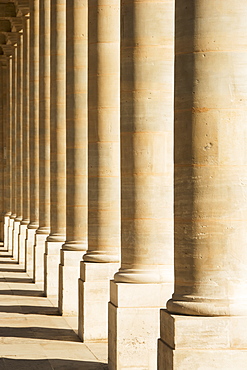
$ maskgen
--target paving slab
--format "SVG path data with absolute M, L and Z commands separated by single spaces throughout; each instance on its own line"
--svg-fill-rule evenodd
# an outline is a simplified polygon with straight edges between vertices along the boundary
M 107 370 L 107 344 L 102 342 L 96 343 L 82 343 L 77 335 L 77 331 L 74 318 L 60 316 L 55 302 L 53 302 L 44 296 L 42 291 L 13 259 L 8 253 L 0 249 L 0 370 L 23 370 L 51 370 L 71 370 L 75 369 L 86 370 Z

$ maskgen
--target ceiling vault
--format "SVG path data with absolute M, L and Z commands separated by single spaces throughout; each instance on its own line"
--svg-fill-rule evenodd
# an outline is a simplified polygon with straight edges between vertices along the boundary
M 23 29 L 23 18 L 28 17 L 29 15 L 29 0 L 14 0 L 10 1 L 4 0 L 0 0 L 0 64 L 5 65 L 8 57 L 12 55 L 15 47 L 17 43 L 19 36 Z

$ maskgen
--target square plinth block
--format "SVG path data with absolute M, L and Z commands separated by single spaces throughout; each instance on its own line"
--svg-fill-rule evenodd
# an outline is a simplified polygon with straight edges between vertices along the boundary
M 19 231 L 18 239 L 19 253 L 19 261 L 20 265 L 25 266 L 25 241 L 26 235 L 27 225 L 24 225 L 20 224 Z
M 107 340 L 108 334 L 108 304 L 110 297 L 110 281 L 113 277 L 115 272 L 118 271 L 119 263 L 107 263 L 85 262 L 82 261 L 80 269 L 79 292 L 79 321 L 78 325 L 79 337 L 84 341 Z
M 59 289 L 58 306 L 60 314 L 67 316 L 78 316 L 78 298 L 79 294 L 78 281 L 80 277 L 80 263 L 86 251 L 79 251 L 61 250 L 60 253 L 59 278 Z
M 14 220 L 15 219 L 11 218 L 9 219 L 8 234 L 8 251 L 13 254 L 12 251 L 13 253 L 12 236 L 13 230 Z
M 46 241 L 45 244 L 44 267 L 44 287 L 45 295 L 51 299 L 57 307 L 58 303 L 59 270 L 60 256 L 60 251 L 64 242 L 50 242 Z
M 158 347 L 158 370 L 197 370 L 222 369 L 226 370 L 247 369 L 247 317 L 229 316 L 217 317 L 186 316 L 170 314 L 165 310 L 161 310 L 161 336 Z
M 5 215 L 4 218 L 4 248 L 0 250 L 6 250 L 8 247 L 8 235 L 9 221 L 10 217 Z
M 13 226 L 12 237 L 12 245 L 13 257 L 17 262 L 19 259 L 19 252 L 18 237 L 19 233 L 20 221 L 18 221 L 14 220 Z
M 31 229 L 27 228 L 26 232 L 25 249 L 25 256 L 26 254 L 25 263 L 25 269 L 28 275 L 32 278 L 33 278 L 33 267 L 34 263 L 33 258 L 34 258 L 33 253 L 35 238 L 36 229 Z
M 2 242 L 4 239 L 4 221 L 3 216 L 0 220 L 0 236 Z
M 33 279 L 34 277 L 34 282 L 39 284 L 40 289 L 44 289 L 44 264 L 45 244 L 46 239 L 48 236 L 48 234 L 40 234 L 36 233 L 35 235 L 34 252 L 33 250 L 34 260 L 34 265 L 33 270 L 34 268 L 34 272 Z
M 171 283 L 149 284 L 116 283 L 111 280 L 110 292 L 109 315 L 109 334 L 108 338 L 109 348 L 109 370 L 132 370 L 136 369 L 149 370 L 157 370 L 157 345 L 159 336 L 160 324 L 160 308 L 165 306 L 167 300 L 171 297 L 173 286 Z

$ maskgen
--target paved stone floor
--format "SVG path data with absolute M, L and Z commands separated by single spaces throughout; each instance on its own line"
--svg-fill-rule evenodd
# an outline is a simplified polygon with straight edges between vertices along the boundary
M 46 370 L 55 369 L 74 370 L 72 369 L 91 370 L 103 370 L 107 369 L 107 347 L 106 343 L 91 343 L 85 344 L 81 342 L 72 327 L 72 321 L 68 320 L 58 315 L 57 309 L 50 300 L 43 296 L 43 292 L 36 286 L 23 270 L 21 266 L 15 261 L 11 257 L 7 251 L 0 244 L 0 370 L 5 369 L 27 370 L 36 369 Z

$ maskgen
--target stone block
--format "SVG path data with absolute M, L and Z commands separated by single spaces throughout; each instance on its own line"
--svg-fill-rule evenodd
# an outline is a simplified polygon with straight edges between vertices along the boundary
M 4 239 L 4 220 L 2 216 L 0 219 L 0 240 L 3 241 Z
M 247 317 L 229 316 L 216 317 L 186 316 L 169 314 L 166 310 L 161 310 L 161 339 L 159 340 L 158 361 L 158 370 L 165 370 L 169 369 L 180 370 L 184 370 L 189 368 L 192 370 L 205 369 L 242 369 L 246 368 L 247 358 L 247 334 L 245 329 L 247 324 Z
M 26 232 L 25 249 L 26 254 L 25 263 L 25 269 L 28 275 L 32 278 L 33 278 L 33 264 L 34 266 L 33 260 L 34 256 L 33 255 L 33 245 L 34 247 L 36 229 L 31 229 L 27 228 Z
M 171 283 L 153 284 L 115 283 L 112 279 L 110 282 L 110 301 L 117 307 L 155 307 L 165 307 L 167 300 L 171 297 L 173 286 Z
M 171 295 L 172 288 L 172 284 L 138 284 L 116 283 L 112 280 L 110 289 L 111 295 L 111 301 L 109 304 L 109 335 L 108 339 L 109 351 L 109 370 L 129 370 L 133 369 L 157 370 L 157 344 L 159 336 L 160 324 L 160 307 L 164 307 L 166 302 Z
M 112 279 L 114 274 L 119 269 L 119 263 L 107 263 L 85 262 L 82 261 L 80 269 L 79 292 L 79 320 L 78 327 L 79 337 L 84 341 L 107 340 L 108 334 L 108 304 L 110 297 L 110 279 Z
M 80 262 L 85 252 L 86 251 L 81 251 L 61 250 L 60 253 L 59 276 L 59 296 L 58 300 L 59 306 L 59 312 L 66 316 L 78 316 L 78 297 L 79 295 L 78 282 L 80 275 Z
M 9 221 L 10 217 L 8 216 L 4 216 L 4 244 L 5 250 L 8 246 L 8 237 Z
M 19 233 L 20 221 L 18 221 L 14 220 L 13 226 L 12 237 L 12 243 L 13 253 L 13 257 L 17 262 L 19 259 L 19 252 L 18 237 Z
M 33 276 L 34 282 L 39 284 L 41 289 L 43 289 L 44 285 L 44 264 L 45 244 L 46 240 L 48 236 L 48 234 L 40 234 L 36 233 L 35 236 L 35 240 L 33 248 L 33 254 L 34 258 L 33 260 L 34 264 L 33 269 Z
M 13 229 L 14 219 L 10 217 L 9 221 L 8 232 L 8 250 L 11 254 L 13 253 L 12 236 Z
M 109 302 L 109 341 L 108 345 L 109 353 L 109 370 L 121 370 L 140 369 L 157 370 L 157 341 L 159 330 L 159 313 L 157 308 L 118 308 Z
M 62 247 L 63 242 L 47 242 L 46 240 L 45 244 L 44 267 L 44 291 L 46 296 L 53 299 L 57 302 L 56 304 L 58 304 L 58 294 L 59 271 L 60 255 L 60 251 Z
M 25 264 L 25 241 L 26 235 L 27 225 L 24 225 L 20 224 L 19 231 L 18 239 L 19 253 L 19 262 L 24 268 Z

